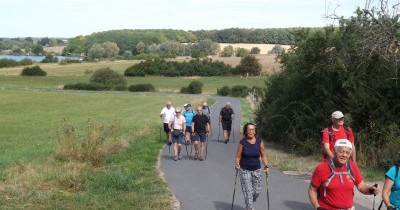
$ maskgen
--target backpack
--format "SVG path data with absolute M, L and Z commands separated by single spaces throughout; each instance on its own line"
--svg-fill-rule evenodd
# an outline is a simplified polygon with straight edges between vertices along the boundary
M 333 178 L 337 175 L 340 177 L 340 180 L 343 185 L 343 176 L 341 175 L 349 175 L 352 181 L 355 183 L 355 179 L 354 178 L 352 169 L 349 162 L 346 165 L 347 170 L 344 172 L 336 172 L 336 169 L 332 159 L 328 158 L 327 161 L 328 164 L 331 171 L 331 173 L 328 178 L 322 185 L 324 192 L 323 190 L 323 195 L 325 198 L 326 194 L 326 189 L 329 185 Z
M 333 139 L 333 126 L 329 126 L 328 128 L 329 142 L 333 141 L 334 137 Z M 343 126 L 347 137 L 347 139 L 349 139 L 350 131 L 349 132 L 349 127 L 347 126 Z

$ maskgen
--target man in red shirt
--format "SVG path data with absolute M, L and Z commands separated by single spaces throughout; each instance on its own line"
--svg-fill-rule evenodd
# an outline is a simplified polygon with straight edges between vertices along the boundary
M 356 151 L 354 143 L 354 137 L 352 129 L 348 126 L 344 126 L 344 116 L 342 112 L 340 111 L 336 111 L 331 114 L 332 125 L 329 127 L 325 128 L 322 132 L 322 142 L 321 140 L 322 146 L 323 160 L 326 160 L 326 158 L 333 158 L 334 146 L 335 142 L 339 139 L 348 139 L 352 144 L 352 160 L 356 162 Z
M 373 186 L 369 186 L 364 182 L 360 171 L 357 165 L 354 161 L 350 161 L 352 150 L 352 143 L 346 139 L 338 139 L 334 146 L 334 155 L 333 159 L 328 159 L 328 161 L 324 161 L 317 166 L 314 171 L 311 180 L 309 190 L 309 199 L 314 208 L 318 210 L 336 210 L 340 209 L 345 210 L 350 210 L 354 209 L 354 185 L 362 193 L 367 195 L 372 194 L 376 195 L 379 193 L 379 189 L 377 185 Z

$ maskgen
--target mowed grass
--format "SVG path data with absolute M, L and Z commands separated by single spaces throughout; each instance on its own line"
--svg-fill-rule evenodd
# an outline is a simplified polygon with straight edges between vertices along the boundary
M 254 86 L 260 87 L 264 87 L 266 78 L 262 77 L 254 77 L 242 78 L 238 76 L 220 77 L 168 77 L 153 76 L 149 77 L 126 77 L 128 84 L 128 86 L 132 84 L 139 84 L 150 83 L 155 87 L 157 92 L 172 93 L 178 93 L 182 87 L 187 86 L 194 80 L 198 80 L 204 84 L 203 89 L 203 94 L 216 95 L 217 93 L 217 89 L 226 86 L 232 87 L 238 85 L 243 85 L 250 88 Z M 90 78 L 90 75 L 85 75 L 83 76 L 56 76 L 38 77 L 16 76 L 0 76 L 0 88 L 9 88 L 13 89 L 18 88 L 34 88 L 57 89 L 62 89 L 65 84 L 83 82 L 89 82 Z
M 164 143 L 159 141 L 159 129 L 161 125 L 159 113 L 166 100 L 170 100 L 175 104 L 182 104 L 188 102 L 199 103 L 205 99 L 190 97 L 176 97 L 169 95 L 161 96 L 148 96 L 141 94 L 97 92 L 75 92 L 12 90 L 0 90 L 0 147 L 2 151 L 0 155 L 0 209 L 172 209 L 171 195 L 157 171 L 156 164 L 159 151 Z M 79 162 L 72 162 L 57 160 L 54 156 L 57 146 L 56 130 L 63 124 L 64 118 L 73 124 L 79 134 L 85 135 L 88 120 L 101 125 L 118 127 L 116 134 L 117 141 L 125 142 L 125 146 L 119 152 L 107 154 L 102 165 L 94 168 Z M 70 181 L 83 182 L 84 190 L 74 191 L 62 183 Z

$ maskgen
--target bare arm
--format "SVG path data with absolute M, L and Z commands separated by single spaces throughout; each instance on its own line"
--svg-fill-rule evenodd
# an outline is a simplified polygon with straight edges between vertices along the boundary
M 391 206 L 389 198 L 389 195 L 392 187 L 394 183 L 392 180 L 387 177 L 385 179 L 383 188 L 382 193 L 382 199 L 385 204 L 387 207 Z
M 264 172 L 268 174 L 269 174 L 268 162 L 267 157 L 265 150 L 265 147 L 263 141 L 261 141 L 260 148 L 260 153 L 261 159 L 265 167 L 266 165 L 267 167 L 268 168 L 264 168 Z
M 362 181 L 357 185 L 357 189 L 362 193 L 366 195 L 374 194 L 375 195 L 379 194 L 379 189 L 377 185 L 376 186 L 372 185 L 374 186 L 369 186 L 363 181 Z
M 239 170 L 240 166 L 240 161 L 242 154 L 243 148 L 242 144 L 239 144 L 237 150 L 235 161 L 235 169 L 238 170 Z
M 355 163 L 356 161 L 356 150 L 354 142 L 352 144 L 353 149 L 352 150 L 352 159 Z
M 309 196 L 310 202 L 316 210 L 319 206 L 320 208 L 319 202 L 318 204 L 317 191 L 318 189 L 311 184 L 310 184 L 308 192 Z
M 322 149 L 324 154 L 326 154 L 328 158 L 333 158 L 334 155 L 333 154 L 330 150 L 330 148 L 329 143 L 323 143 L 323 147 Z

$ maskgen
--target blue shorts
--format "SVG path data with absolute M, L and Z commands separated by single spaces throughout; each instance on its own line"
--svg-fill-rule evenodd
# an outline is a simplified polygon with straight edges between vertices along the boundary
M 194 137 L 194 141 L 199 141 L 200 139 L 200 142 L 205 142 L 206 140 L 206 133 L 195 133 Z
M 172 143 L 184 144 L 183 143 L 183 136 L 185 135 L 181 134 L 177 136 L 173 135 L 172 136 Z

